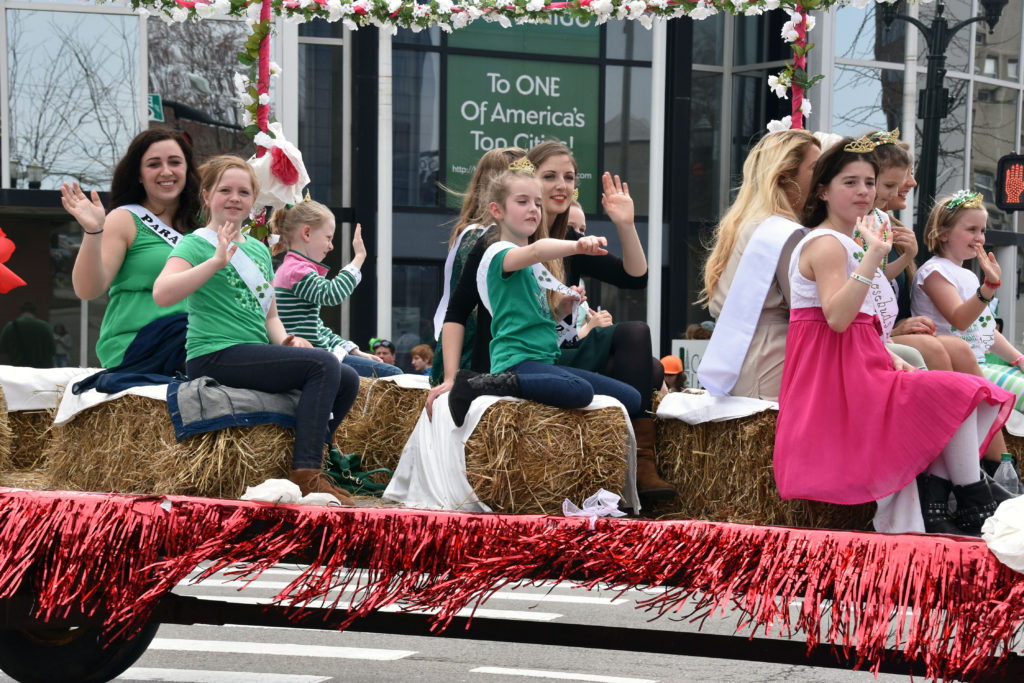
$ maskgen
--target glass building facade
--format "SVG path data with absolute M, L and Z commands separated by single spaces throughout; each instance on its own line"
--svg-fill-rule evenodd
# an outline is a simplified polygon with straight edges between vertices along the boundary
M 277 24 L 271 50 L 283 73 L 272 85 L 273 112 L 304 153 L 312 196 L 336 210 L 339 226 L 331 266 L 345 263 L 353 223 L 361 222 L 370 252 L 363 283 L 343 310 L 324 310 L 327 323 L 365 348 L 370 336 L 391 336 L 404 360 L 413 344 L 432 341 L 432 316 L 441 291 L 443 260 L 460 193 L 479 154 L 502 143 L 528 147 L 547 136 L 570 143 L 580 165 L 580 190 L 590 232 L 607 235 L 615 251 L 618 236 L 600 211 L 599 175 L 606 170 L 628 179 L 636 204 L 638 229 L 646 245 L 649 193 L 663 194 L 665 250 L 662 293 L 662 353 L 687 325 L 708 316 L 695 302 L 709 233 L 738 185 L 744 156 L 764 132 L 766 121 L 786 115 L 789 103 L 772 95 L 765 80 L 792 56 L 780 37 L 782 12 L 756 17 L 718 15 L 701 22 L 669 21 L 666 92 L 667 115 L 664 187 L 650 188 L 652 35 L 636 22 L 610 22 L 602 27 L 559 18 L 551 26 L 502 29 L 488 23 L 447 34 L 436 29 L 398 32 L 383 63 L 375 29 L 348 32 L 340 23 Z M 240 20 L 210 20 L 171 25 L 117 5 L 0 0 L 0 226 L 18 245 L 8 265 L 30 283 L 0 298 L 0 325 L 15 317 L 22 300 L 33 300 L 48 320 L 65 324 L 75 338 L 72 364 L 89 364 L 105 299 L 80 303 L 69 282 L 81 234 L 60 207 L 57 189 L 62 181 L 77 179 L 90 189 L 108 190 L 113 167 L 135 133 L 148 125 L 172 125 L 190 134 L 199 155 L 252 152 L 242 131 L 233 80 L 238 48 L 248 31 Z M 873 6 L 817 13 L 809 71 L 826 76 L 808 95 L 814 108 L 806 127 L 846 134 L 898 127 L 919 152 L 918 90 L 925 84 L 926 45 L 915 29 L 900 21 L 886 29 Z M 1020 3 L 1009 3 L 993 33 L 982 23 L 959 32 L 947 52 L 951 112 L 942 125 L 938 179 L 939 194 L 970 186 L 986 194 L 992 232 L 1016 233 L 1018 220 L 993 205 L 996 160 L 1021 148 L 1024 89 L 1019 66 L 1024 20 Z M 379 131 L 391 129 L 391 263 L 377 263 Z M 646 318 L 646 295 L 590 282 L 589 295 L 621 320 Z M 1013 235 L 999 242 L 1018 276 L 1001 293 L 1001 310 L 1015 336 L 1024 330 L 1015 313 L 1021 269 Z M 977 14 L 977 0 L 948 0 L 946 14 L 952 22 Z M 378 296 L 390 307 L 390 330 L 377 327 Z M 390 266 L 390 290 L 377 292 L 374 275 Z M 933 18 L 933 3 L 912 9 L 926 25 Z M 381 91 L 380 69 L 390 69 L 390 90 Z

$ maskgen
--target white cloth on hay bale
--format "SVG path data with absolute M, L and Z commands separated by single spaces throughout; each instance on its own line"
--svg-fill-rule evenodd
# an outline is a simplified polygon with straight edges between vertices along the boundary
M 522 401 L 516 397 L 482 396 L 473 400 L 462 428 L 455 426 L 448 404 L 448 396 L 445 392 L 433 402 L 433 420 L 428 419 L 425 407 L 403 451 L 390 483 L 383 495 L 383 501 L 416 508 L 452 510 L 471 512 L 491 512 L 490 508 L 478 498 L 466 477 L 465 444 L 488 408 L 498 401 Z M 623 493 L 626 503 L 636 510 L 640 509 L 636 486 L 636 440 L 625 408 L 620 402 L 609 396 L 595 395 L 593 402 L 583 410 L 617 407 L 623 411 L 628 431 L 627 446 L 627 475 Z
M 74 367 L 52 368 L 33 368 L 17 366 L 0 365 L 0 386 L 2 386 L 9 411 L 51 410 L 57 407 L 59 398 L 64 388 L 85 377 L 100 372 L 100 368 L 80 368 Z

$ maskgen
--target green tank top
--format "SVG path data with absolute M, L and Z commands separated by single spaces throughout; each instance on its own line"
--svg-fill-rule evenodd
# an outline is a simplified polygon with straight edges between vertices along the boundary
M 96 347 L 96 352 L 101 366 L 105 368 L 115 367 L 121 363 L 125 352 L 141 328 L 160 317 L 187 312 L 187 304 L 185 300 L 170 307 L 157 307 L 152 295 L 154 281 L 162 270 L 172 249 L 171 245 L 155 234 L 133 214 L 136 230 L 134 241 L 127 251 L 122 266 L 112 281 L 109 292 L 109 302 L 104 314 Z

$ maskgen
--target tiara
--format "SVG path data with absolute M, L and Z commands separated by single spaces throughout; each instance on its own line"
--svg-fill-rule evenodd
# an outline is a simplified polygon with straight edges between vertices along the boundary
M 852 153 L 865 154 L 873 152 L 877 144 L 867 136 L 864 136 L 845 145 L 843 151 Z
M 526 156 L 523 157 L 512 162 L 508 165 L 509 170 L 525 172 L 531 175 L 535 174 L 535 167 Z
M 898 127 L 889 132 L 879 132 L 873 133 L 870 137 L 876 147 L 887 144 L 894 144 L 899 141 L 900 132 Z
M 959 191 L 946 203 L 945 208 L 951 212 L 961 207 L 969 209 L 982 207 L 982 195 L 965 189 Z

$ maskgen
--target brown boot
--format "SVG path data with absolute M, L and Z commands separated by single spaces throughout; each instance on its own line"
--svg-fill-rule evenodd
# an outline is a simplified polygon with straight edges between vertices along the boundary
M 336 497 L 343 506 L 355 506 L 355 500 L 348 492 L 334 485 L 326 474 L 320 469 L 306 468 L 302 469 L 292 469 L 289 479 L 298 486 L 303 497 L 311 493 L 326 493 Z
M 637 445 L 637 489 L 642 504 L 650 506 L 660 501 L 670 500 L 677 495 L 677 491 L 668 483 L 660 477 L 657 471 L 654 451 L 655 437 L 655 425 L 652 417 L 634 418 L 632 422 Z

